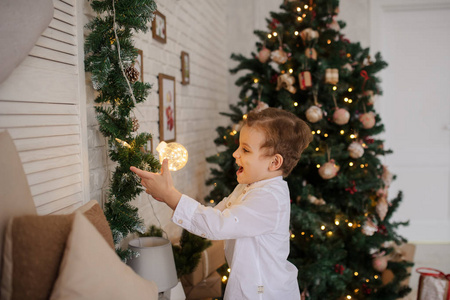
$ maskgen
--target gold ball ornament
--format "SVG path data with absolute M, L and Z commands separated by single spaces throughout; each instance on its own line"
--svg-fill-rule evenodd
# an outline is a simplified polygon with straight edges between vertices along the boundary
M 349 156 L 352 158 L 357 159 L 363 156 L 364 152 L 364 149 L 360 143 L 355 141 L 350 144 L 348 148 Z
M 331 160 L 320 167 L 318 171 L 320 176 L 324 179 L 330 179 L 336 176 L 340 168 L 340 167 L 336 165 L 334 159 Z
M 319 121 L 323 118 L 323 111 L 319 107 L 314 105 L 314 106 L 309 107 L 306 112 L 306 117 L 309 122 L 314 123 L 318 122 Z
M 158 151 L 161 163 L 164 159 L 168 159 L 169 171 L 175 171 L 179 170 L 185 166 L 188 160 L 188 153 L 185 147 L 178 143 L 173 142 L 167 143 L 163 141 L 157 146 L 156 150 Z
M 337 108 L 333 115 L 333 120 L 336 124 L 341 125 L 347 124 L 350 118 L 350 114 L 346 109 L 342 108 Z

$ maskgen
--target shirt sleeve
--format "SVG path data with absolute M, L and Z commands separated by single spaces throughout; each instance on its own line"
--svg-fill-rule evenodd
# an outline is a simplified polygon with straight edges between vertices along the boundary
M 271 233 L 277 228 L 279 222 L 280 208 L 277 197 L 270 191 L 263 189 L 249 191 L 243 199 L 241 203 L 232 205 L 222 211 L 216 208 L 203 206 L 193 199 L 185 195 L 182 196 L 173 215 L 172 220 L 180 226 L 194 234 L 213 240 L 233 239 L 247 237 L 251 237 Z M 219 205 L 224 205 L 224 200 Z

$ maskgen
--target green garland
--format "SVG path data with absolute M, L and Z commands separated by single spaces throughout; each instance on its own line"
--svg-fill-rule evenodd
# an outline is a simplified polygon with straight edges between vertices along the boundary
M 138 103 L 144 102 L 149 94 L 151 87 L 149 83 L 135 81 L 135 77 L 129 75 L 135 71 L 133 66 L 138 54 L 137 50 L 133 45 L 133 32 L 147 32 L 156 7 L 154 0 L 129 0 L 113 1 L 109 0 L 101 1 L 91 1 L 91 6 L 97 14 L 86 26 L 90 31 L 85 42 L 85 71 L 91 73 L 91 78 L 94 89 L 98 92 L 94 102 L 98 104 L 95 108 L 101 133 L 108 139 L 109 154 L 110 159 L 117 163 L 112 179 L 105 208 L 105 214 L 111 228 L 118 255 L 124 260 L 131 257 L 133 251 L 120 249 L 119 243 L 130 233 L 145 231 L 144 224 L 138 213 L 138 209 L 129 203 L 144 190 L 140 187 L 140 181 L 129 169 L 131 165 L 156 173 L 160 168 L 160 163 L 151 153 L 145 150 L 147 143 L 153 136 L 149 133 L 137 133 L 137 120 L 134 116 L 133 110 Z

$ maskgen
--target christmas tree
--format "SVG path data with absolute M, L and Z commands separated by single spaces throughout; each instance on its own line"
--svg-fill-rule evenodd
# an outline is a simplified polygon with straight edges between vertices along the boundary
M 297 166 L 287 179 L 291 196 L 291 247 L 289 259 L 299 270 L 298 282 L 303 296 L 308 299 L 396 299 L 406 295 L 411 289 L 400 283 L 409 276 L 407 268 L 413 265 L 399 257 L 396 246 L 407 241 L 395 231 L 408 222 L 394 222 L 390 219 L 402 200 L 401 193 L 388 202 L 388 189 L 393 177 L 379 159 L 392 151 L 383 148 L 383 141 L 375 137 L 385 129 L 374 107 L 374 95 L 381 95 L 380 80 L 375 74 L 387 66 L 378 52 L 372 61 L 368 49 L 363 49 L 359 43 L 352 43 L 341 34 L 344 22 L 337 20 L 339 0 L 306 0 L 300 1 L 286 1 L 280 6 L 281 12 L 271 12 L 271 18 L 267 20 L 267 30 L 255 31 L 260 41 L 256 43 L 257 51 L 248 58 L 242 55 L 231 55 L 239 63 L 231 72 L 247 71 L 235 83 L 241 88 L 239 103 L 230 106 L 231 113 L 222 113 L 231 119 L 232 125 L 217 128 L 218 137 L 214 142 L 224 150 L 207 159 L 210 163 L 217 164 L 219 168 L 213 168 L 207 184 L 215 186 L 206 200 L 213 204 L 229 194 L 237 184 L 235 173 L 237 169 L 231 154 L 238 148 L 240 126 L 250 110 L 261 110 L 268 106 L 281 108 L 295 114 L 310 125 L 314 138 L 310 145 L 304 152 Z M 394 274 L 386 281 L 387 273 Z

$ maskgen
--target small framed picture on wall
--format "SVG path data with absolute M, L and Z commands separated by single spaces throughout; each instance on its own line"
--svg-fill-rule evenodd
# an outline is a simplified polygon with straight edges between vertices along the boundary
M 167 75 L 161 73 L 158 75 L 159 93 L 159 116 L 160 138 L 161 141 L 170 142 L 174 142 L 176 139 L 176 116 L 175 112 L 176 110 L 175 77 Z
M 154 11 L 155 16 L 152 22 L 152 37 L 156 40 L 162 43 L 166 43 L 167 37 L 166 28 L 167 28 L 166 24 L 166 20 L 165 16 L 158 11 Z
M 189 54 L 186 52 L 182 51 L 181 54 L 181 70 L 182 84 L 185 85 L 189 84 L 190 82 L 190 65 Z

